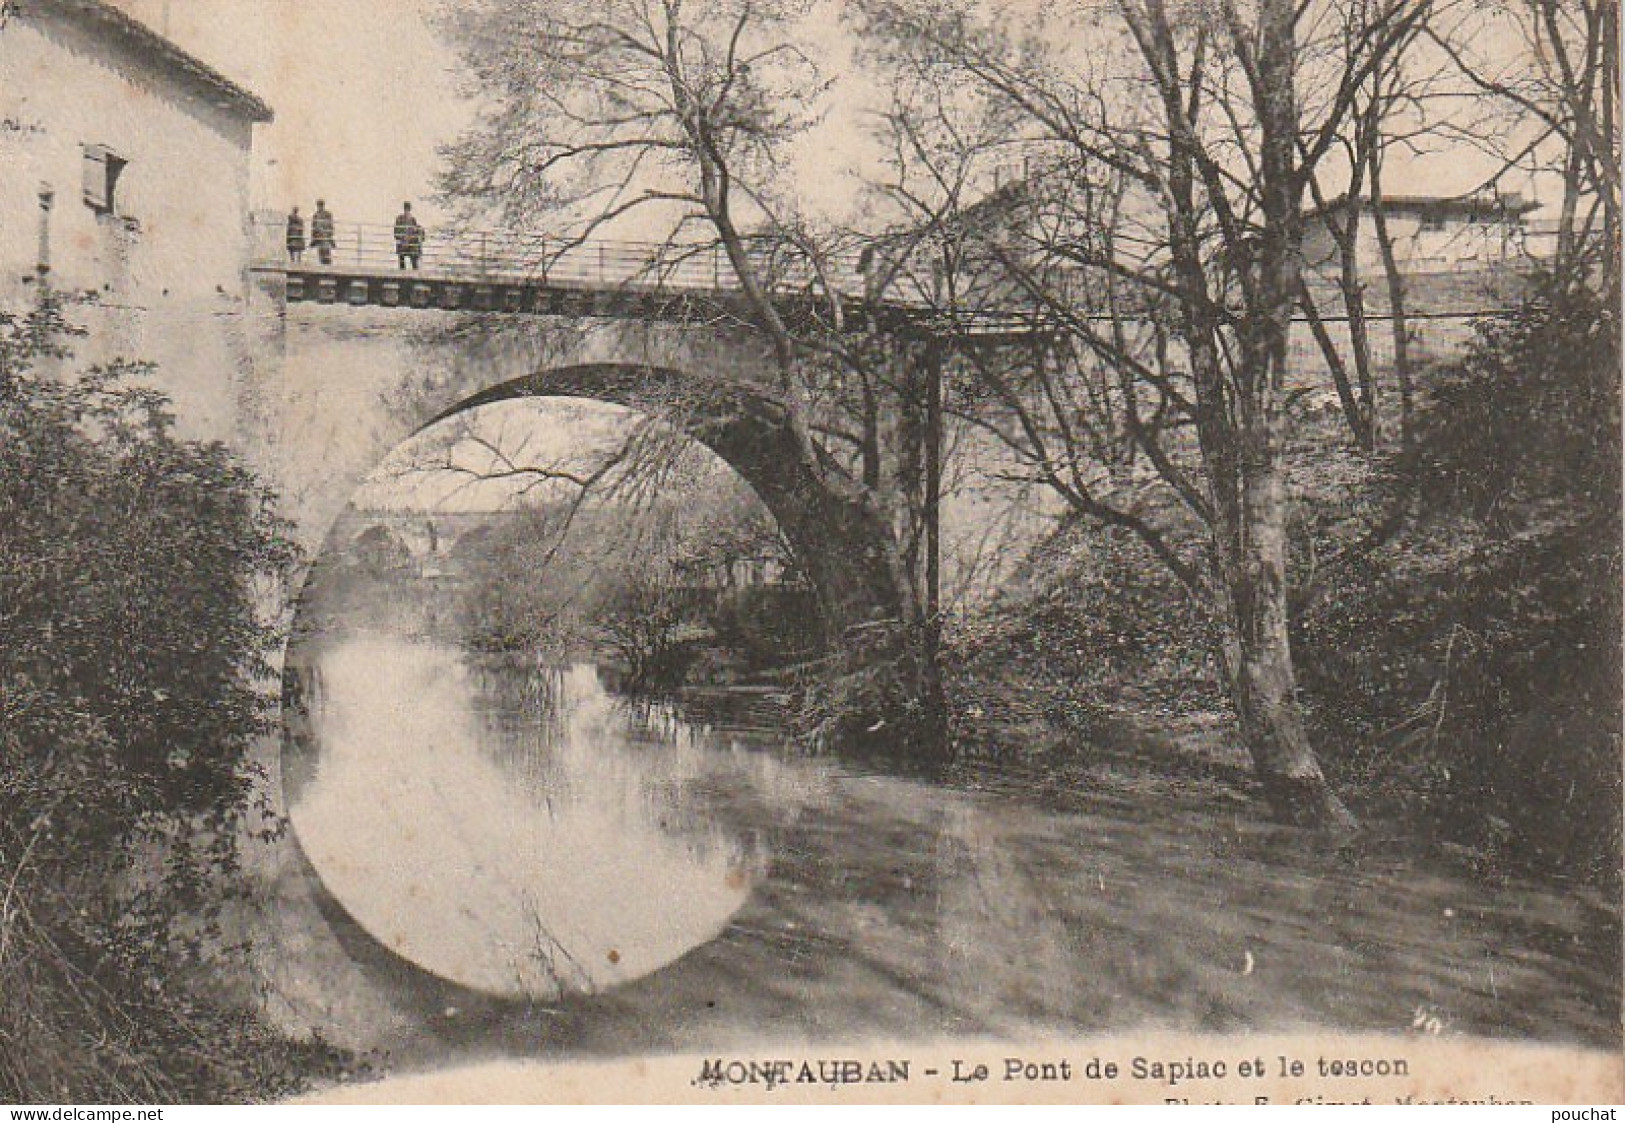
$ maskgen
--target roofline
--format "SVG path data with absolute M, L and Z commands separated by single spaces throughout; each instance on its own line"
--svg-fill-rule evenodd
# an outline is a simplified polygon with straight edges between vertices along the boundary
M 1538 209 L 1542 204 L 1537 200 L 1517 195 L 1494 196 L 1478 195 L 1464 195 L 1446 196 L 1386 194 L 1381 197 L 1381 203 L 1385 211 L 1406 209 L 1443 211 L 1449 213 L 1478 214 L 1490 213 L 1518 217 Z M 1305 209 L 1304 218 L 1317 218 L 1329 212 L 1345 209 L 1350 205 L 1350 198 L 1345 192 L 1322 205 Z M 1369 207 L 1369 199 L 1359 199 L 1361 205 Z
M 104 0 L 12 0 L 6 6 L 18 14 L 25 14 L 30 8 L 57 13 L 110 36 L 128 48 L 151 53 L 167 64 L 185 80 L 215 96 L 215 103 L 257 123 L 270 123 L 275 117 L 269 104 L 246 88 L 223 75 L 148 26 Z

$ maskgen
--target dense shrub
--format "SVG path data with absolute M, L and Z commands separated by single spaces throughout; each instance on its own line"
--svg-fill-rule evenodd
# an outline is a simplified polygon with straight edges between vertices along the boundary
M 1424 515 L 1461 514 L 1512 530 L 1529 520 L 1531 506 L 1556 501 L 1569 512 L 1569 520 L 1618 519 L 1621 481 L 1619 320 L 1616 307 L 1594 292 L 1545 282 L 1537 286 L 1527 301 L 1511 313 L 1484 320 L 1464 358 L 1439 370 L 1431 381 L 1428 407 L 1418 419 L 1413 450 L 1399 457 L 1393 479 L 1419 497 Z
M 823 658 L 797 665 L 791 692 L 791 717 L 799 745 L 812 752 L 829 752 L 889 768 L 932 774 L 947 762 L 950 748 L 946 726 L 947 716 L 941 681 L 932 662 L 924 657 L 925 643 L 918 630 L 889 621 L 878 621 L 848 630 Z
M 1366 796 L 1405 807 L 1493 857 L 1591 879 L 1617 878 L 1620 866 L 1620 468 L 1618 320 L 1613 308 L 1589 293 L 1543 287 L 1518 311 L 1486 322 L 1465 356 L 1435 373 L 1413 450 L 1394 458 L 1372 508 L 1406 504 L 1411 516 L 1401 533 L 1341 572 L 1302 623 L 1299 647 L 1301 676 L 1339 772 Z
M 0 1099 L 108 1101 L 237 1097 L 269 1089 L 277 1051 L 246 1017 L 197 1003 L 177 981 L 189 968 L 223 952 L 215 911 L 239 884 L 237 847 L 245 831 L 274 825 L 256 806 L 248 750 L 267 722 L 268 629 L 256 613 L 265 583 L 278 581 L 292 558 L 266 492 L 219 446 L 177 440 L 161 397 L 128 386 L 141 369 L 123 366 L 65 374 L 68 326 L 48 301 L 29 316 L 0 315 L 0 993 Z
M 593 602 L 602 566 L 592 543 L 578 540 L 591 537 L 570 509 L 537 508 L 516 510 L 508 520 L 461 541 L 457 554 L 465 578 L 456 610 L 463 643 L 482 652 L 523 652 L 557 657 L 586 640 L 583 618 Z
M 594 624 L 609 655 L 625 670 L 624 686 L 632 690 L 662 689 L 681 684 L 690 654 L 685 639 L 685 606 L 679 593 L 659 576 L 629 566 L 618 581 L 603 593 L 594 611 Z
M 820 651 L 823 641 L 818 605 L 812 589 L 799 585 L 761 585 L 718 591 L 704 615 L 720 646 L 732 654 L 750 671 L 763 671 L 811 659 Z

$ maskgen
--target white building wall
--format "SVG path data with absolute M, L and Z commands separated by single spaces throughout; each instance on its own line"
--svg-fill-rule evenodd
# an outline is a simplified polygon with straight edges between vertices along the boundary
M 50 284 L 61 293 L 94 293 L 96 306 L 76 308 L 73 315 L 93 332 L 76 347 L 85 362 L 122 357 L 159 363 L 154 383 L 174 398 L 183 431 L 192 436 L 230 437 L 235 419 L 235 375 L 241 360 L 241 315 L 247 299 L 247 215 L 252 122 L 165 70 L 163 60 L 151 58 L 42 4 L 13 11 L 0 31 L 0 304 L 16 309 L 36 292 L 42 189 L 54 193 L 49 216 Z M 84 201 L 85 145 L 103 145 L 127 162 L 117 182 L 112 213 L 100 214 Z
M 1529 250 L 1520 225 L 1512 220 L 1472 221 L 1452 216 L 1437 224 L 1424 223 L 1415 213 L 1399 212 L 1387 216 L 1387 227 L 1400 268 L 1409 273 L 1467 268 L 1521 260 Z M 1311 220 L 1305 232 L 1303 251 L 1305 263 L 1312 269 L 1335 272 L 1338 266 L 1335 243 L 1324 223 Z M 1361 216 L 1356 247 L 1356 260 L 1362 275 L 1379 284 L 1384 275 L 1384 262 L 1370 213 Z

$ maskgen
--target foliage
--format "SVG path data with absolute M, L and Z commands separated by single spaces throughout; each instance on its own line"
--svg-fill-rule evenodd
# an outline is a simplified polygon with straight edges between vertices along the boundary
M 458 550 L 468 579 L 458 607 L 463 642 L 475 650 L 489 652 L 563 653 L 582 637 L 582 615 L 591 598 L 591 586 L 597 571 L 597 559 L 574 543 L 581 535 L 569 536 L 572 524 L 579 530 L 580 525 L 563 509 L 540 508 L 518 512 L 515 517 L 487 533 L 472 535 Z
M 1102 719 L 1123 710 L 1162 714 L 1223 708 L 1222 691 L 1211 666 L 1211 626 L 1201 606 L 1136 537 L 1124 531 L 1093 529 L 1072 519 L 1028 556 L 1022 575 L 988 611 L 958 624 L 949 634 L 944 666 L 958 717 L 955 730 L 962 752 L 999 758 L 1030 747 L 1004 743 L 999 727 L 1037 720 L 1082 735 Z
M 949 754 L 945 723 L 947 715 L 941 685 L 922 638 L 894 622 L 877 622 L 849 631 L 825 658 L 798 666 L 793 692 L 793 720 L 799 742 L 811 752 L 834 750 L 849 758 L 871 758 L 885 761 L 888 767 L 905 766 L 932 772 L 947 762 Z
M 673 685 L 682 681 L 684 601 L 670 583 L 644 569 L 628 568 L 602 599 L 595 613 L 596 625 L 612 655 L 627 668 L 626 685 L 633 690 Z
M 1531 505 L 1555 500 L 1582 518 L 1613 517 L 1620 505 L 1619 383 L 1619 320 L 1614 308 L 1588 288 L 1567 288 L 1548 278 L 1515 313 L 1482 322 L 1473 346 L 1459 363 L 1439 371 L 1431 391 L 1431 409 L 1419 420 L 1415 450 L 1397 464 L 1395 474 L 1415 490 L 1429 513 L 1463 513 L 1491 525 L 1516 524 Z
M 1617 879 L 1620 866 L 1620 433 L 1617 311 L 1593 294 L 1546 284 L 1519 310 L 1486 322 L 1463 359 L 1438 372 L 1429 407 L 1418 419 L 1418 446 L 1390 465 L 1387 503 L 1412 495 L 1417 513 L 1402 533 L 1352 566 L 1302 623 L 1300 641 L 1308 690 L 1320 722 L 1341 746 L 1336 765 L 1358 788 L 1432 820 L 1438 831 L 1501 856 L 1576 876 Z
M 707 455 L 704 472 L 693 478 L 665 477 L 643 494 L 624 486 L 604 496 L 585 491 L 577 501 L 521 510 L 487 532 L 465 538 L 459 549 L 466 580 L 460 607 L 463 642 L 481 651 L 561 652 L 602 642 L 625 667 L 636 686 L 673 685 L 680 678 L 687 646 L 709 628 L 723 645 L 755 665 L 798 654 L 817 640 L 776 618 L 783 592 L 789 597 L 788 611 L 808 613 L 807 629 L 816 622 L 815 606 L 795 596 L 800 587 L 733 587 L 734 571 L 742 564 L 787 563 L 788 551 L 769 512 L 742 482 Z
M 705 617 L 719 644 L 737 654 L 747 669 L 760 670 L 805 660 L 821 649 L 823 639 L 816 599 L 811 590 L 801 585 L 780 584 L 725 590 L 718 593 Z
M 440 24 L 467 67 L 468 81 L 486 108 L 472 128 L 450 149 L 445 186 L 455 197 L 500 207 L 507 217 L 525 221 L 572 208 L 596 225 L 640 206 L 664 206 L 684 217 L 725 218 L 733 199 L 714 179 L 749 178 L 759 190 L 781 144 L 805 127 L 823 85 L 807 56 L 780 38 L 802 6 L 790 0 L 726 0 L 689 6 L 674 0 L 477 0 L 443 7 Z
M 48 299 L 29 315 L 0 314 L 0 884 L 5 888 L 0 924 L 0 1098 L 25 1101 L 175 1099 L 242 1095 L 268 1057 L 266 1036 L 238 1055 L 256 1031 L 235 1016 L 200 1007 L 175 981 L 187 965 L 221 953 L 217 909 L 239 886 L 238 843 L 245 830 L 273 828 L 275 822 L 255 803 L 250 747 L 267 726 L 270 630 L 256 612 L 263 594 L 284 576 L 293 557 L 266 491 L 220 446 L 177 439 L 162 397 L 129 384 L 146 370 L 130 363 L 70 372 L 64 343 L 72 334 L 59 305 Z

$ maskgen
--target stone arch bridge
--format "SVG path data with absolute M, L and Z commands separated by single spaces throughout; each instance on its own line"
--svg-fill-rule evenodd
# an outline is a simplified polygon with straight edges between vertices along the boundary
M 507 315 L 512 289 L 473 312 L 444 296 L 448 282 L 435 283 L 433 301 L 380 299 L 387 278 L 257 268 L 253 276 L 249 374 L 238 401 L 238 442 L 261 475 L 278 489 L 304 548 L 314 553 L 361 483 L 397 445 L 430 424 L 480 406 L 525 397 L 588 398 L 656 415 L 705 445 L 738 472 L 772 512 L 817 596 L 830 642 L 867 625 L 916 622 L 919 610 L 891 547 L 887 517 L 809 436 L 792 409 L 772 390 L 773 357 L 763 338 L 737 315 L 710 314 L 694 301 L 647 303 L 625 293 L 556 293 L 556 306 Z
M 533 397 L 585 398 L 619 405 L 660 418 L 710 449 L 742 477 L 772 514 L 819 607 L 819 634 L 850 670 L 884 668 L 900 713 L 850 714 L 835 739 L 861 749 L 864 729 L 888 730 L 879 751 L 914 764 L 942 754 L 940 690 L 924 645 L 925 614 L 896 546 L 889 515 L 809 434 L 796 410 L 773 389 L 777 369 L 769 343 L 744 314 L 737 293 L 694 285 L 584 282 L 529 274 L 501 280 L 482 270 L 405 273 L 364 261 L 351 266 L 261 264 L 251 270 L 245 373 L 234 402 L 236 445 L 277 492 L 308 556 L 314 556 L 362 483 L 398 445 L 429 425 L 494 402 Z
M 423 270 L 400 270 L 381 231 L 344 234 L 331 264 L 287 263 L 275 248 L 262 251 L 251 271 L 245 361 L 229 412 L 235 419 L 234 443 L 277 490 L 306 550 L 313 555 L 357 489 L 392 449 L 424 427 L 465 410 L 509 399 L 548 396 L 591 398 L 658 415 L 713 450 L 745 479 L 772 512 L 815 594 L 827 643 L 884 633 L 920 637 L 925 615 L 901 563 L 886 513 L 810 438 L 793 409 L 773 391 L 775 368 L 769 343 L 752 327 L 719 262 L 689 257 L 665 258 L 593 245 L 547 253 L 531 246 L 513 259 L 460 245 L 430 250 Z M 1481 302 L 1461 278 L 1442 277 L 1441 295 L 1415 317 L 1445 350 L 1459 345 L 1472 315 L 1457 307 Z M 923 299 L 911 305 L 905 296 L 881 307 L 893 327 L 918 330 Z M 773 291 L 793 318 L 813 279 L 792 277 Z M 1021 321 L 993 313 L 981 330 L 993 339 L 1031 332 Z M 1298 331 L 1296 360 L 1307 370 L 1319 364 L 1307 332 Z M 840 293 L 866 292 L 866 278 L 850 271 L 834 279 Z M 910 689 L 933 690 L 929 668 L 911 677 Z

